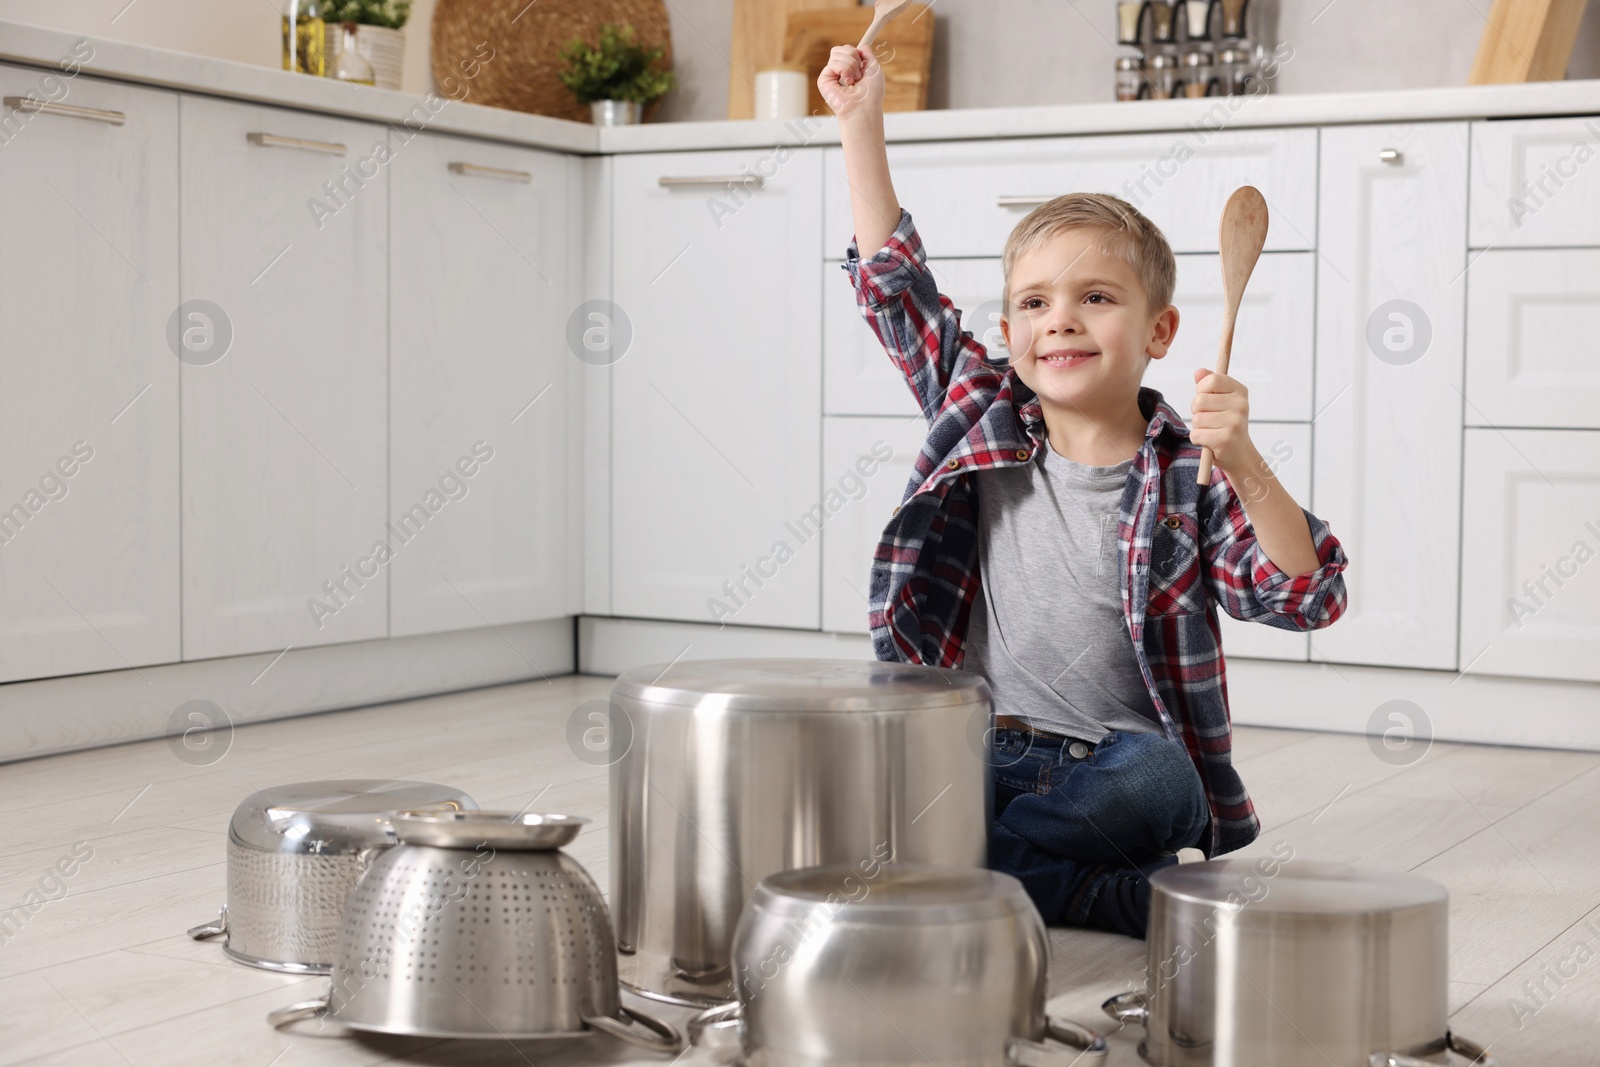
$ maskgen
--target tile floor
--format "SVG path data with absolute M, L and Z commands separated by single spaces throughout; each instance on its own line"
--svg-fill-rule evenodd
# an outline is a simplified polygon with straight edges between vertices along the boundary
M 184 929 L 214 916 L 224 896 L 224 835 L 231 810 L 251 789 L 283 782 L 334 777 L 410 777 L 459 785 L 487 808 L 541 807 L 587 815 L 594 821 L 569 849 L 603 888 L 608 884 L 606 771 L 575 759 L 565 743 L 566 720 L 580 703 L 606 695 L 609 678 L 569 677 L 239 728 L 224 756 L 204 767 L 185 763 L 167 741 L 150 741 L 0 766 L 0 903 L 20 902 L 63 857 L 88 855 L 65 882 L 0 945 L 0 1065 L 279 1067 L 392 1063 L 476 1065 L 662 1063 L 609 1038 L 515 1043 L 328 1038 L 272 1031 L 266 1012 L 318 994 L 326 979 L 276 975 L 226 962 L 217 944 L 189 941 Z M 1296 855 L 1414 870 L 1435 878 L 1451 890 L 1452 1028 L 1493 1048 L 1504 1066 L 1600 1064 L 1594 1033 L 1600 1002 L 1600 754 L 1437 743 L 1405 767 L 1380 760 L 1361 736 L 1240 728 L 1235 756 L 1262 818 L 1264 833 L 1245 855 L 1288 842 Z M 1144 942 L 1078 930 L 1052 930 L 1051 1010 L 1096 1026 L 1101 999 L 1125 989 L 1144 963 Z M 1138 1065 L 1135 1033 L 1111 1033 L 1110 1067 Z M 708 1052 L 682 1055 L 683 1066 L 717 1062 Z

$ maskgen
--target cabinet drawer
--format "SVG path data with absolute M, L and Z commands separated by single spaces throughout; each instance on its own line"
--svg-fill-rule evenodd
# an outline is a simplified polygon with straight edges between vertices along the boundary
M 1460 662 L 1467 672 L 1600 682 L 1600 619 L 1592 608 L 1600 594 L 1600 458 L 1600 432 L 1580 431 L 1467 429 L 1466 433 Z
M 1229 374 L 1247 384 L 1251 421 L 1309 421 L 1312 417 L 1315 284 L 1315 252 L 1263 254 L 1247 286 L 1237 319 Z M 1179 255 L 1174 303 L 1180 314 L 1178 331 L 1170 351 L 1162 358 L 1148 363 L 1143 383 L 1158 390 L 1187 423 L 1195 390 L 1194 371 L 1201 367 L 1215 368 L 1223 316 L 1224 298 L 1219 255 Z
M 1503 121 L 1478 121 L 1471 125 L 1470 243 L 1472 247 L 1600 245 L 1600 166 L 1590 165 L 1600 139 L 1600 116 Z
M 1250 436 L 1257 449 L 1270 465 L 1277 480 L 1302 507 L 1310 509 L 1312 473 L 1311 426 L 1307 423 L 1281 423 L 1261 422 L 1251 419 Z M 1301 661 L 1308 659 L 1308 634 L 1280 629 L 1257 622 L 1234 619 L 1219 608 L 1217 612 L 1225 656 Z M 1229 479 L 1236 492 L 1247 499 L 1252 490 L 1243 472 Z
M 1537 250 L 1490 250 L 1478 257 L 1469 271 L 1466 424 L 1471 425 L 1600 428 L 1600 366 L 1595 361 L 1592 330 L 1600 308 L 1600 250 L 1541 249 Z
M 1161 228 L 1175 252 L 1217 252 L 1218 224 L 1225 200 L 1241 185 L 1255 185 L 1268 200 L 1272 215 L 1266 246 L 1269 251 L 1311 249 L 1316 217 L 1317 130 L 1305 128 L 1228 131 L 1204 137 L 1194 132 L 1004 140 L 950 144 L 890 144 L 887 152 L 901 204 L 912 214 L 932 256 L 999 256 L 1013 228 L 1039 203 L 1062 194 L 1083 191 L 1115 194 L 1133 204 Z M 827 150 L 827 240 L 841 257 L 854 231 L 842 149 Z M 861 249 L 869 257 L 876 249 Z
M 868 633 L 868 582 L 876 546 L 909 481 L 927 429 L 919 412 L 910 417 L 828 417 L 823 420 L 823 474 L 826 488 L 839 488 L 847 499 L 822 528 L 822 628 L 831 632 Z
M 823 266 L 824 316 L 824 412 L 831 415 L 867 415 L 920 416 L 920 410 L 912 390 L 861 313 L 850 280 L 838 260 Z M 1006 356 L 1000 325 L 1000 303 L 1003 285 L 1000 258 L 968 260 L 928 260 L 940 290 L 962 314 L 963 327 L 999 357 Z

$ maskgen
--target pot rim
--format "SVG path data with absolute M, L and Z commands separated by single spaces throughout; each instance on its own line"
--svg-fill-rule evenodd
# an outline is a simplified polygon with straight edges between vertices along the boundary
M 646 704 L 745 712 L 864 713 L 989 705 L 992 698 L 986 681 L 975 673 L 883 661 L 789 658 L 725 658 L 635 666 L 617 677 L 611 696 Z

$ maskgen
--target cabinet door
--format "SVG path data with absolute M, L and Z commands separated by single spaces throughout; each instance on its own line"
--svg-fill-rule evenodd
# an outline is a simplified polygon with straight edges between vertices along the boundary
M 124 124 L 1 108 L 0 197 L 8 207 L 0 216 L 0 393 L 0 681 L 147 665 L 179 658 L 178 553 L 178 359 L 166 344 L 168 322 L 178 303 L 177 95 L 87 78 L 55 79 L 38 70 L 0 66 L 0 92 L 121 114 Z
M 821 150 L 808 148 L 773 166 L 770 151 L 622 155 L 616 159 L 614 301 L 632 326 L 632 347 L 613 367 L 613 609 L 617 615 L 814 628 L 819 626 L 819 552 L 801 541 L 822 505 L 819 461 L 822 302 L 818 266 L 821 219 Z M 725 181 L 745 169 L 766 175 L 760 188 Z
M 1326 128 L 1322 130 L 1314 484 L 1315 512 L 1329 524 L 1349 555 L 1347 611 L 1337 623 L 1313 636 L 1313 658 L 1388 666 L 1451 669 L 1457 663 L 1454 627 L 1458 600 L 1464 275 L 1466 263 L 1466 125 L 1459 123 Z
M 1177 134 L 1173 132 L 891 144 L 887 151 L 901 205 L 910 211 L 931 253 L 944 256 L 1000 256 L 1011 231 L 1034 207 L 1057 196 L 1076 191 L 1111 193 L 1131 203 L 1160 227 L 1175 252 L 1218 252 L 1218 220 L 1226 200 L 1242 184 L 1257 186 L 1272 207 L 1265 249 L 1274 251 L 1311 249 L 1315 232 L 1317 148 L 1316 131 L 1310 128 L 1260 128 Z M 828 150 L 827 254 L 842 256 L 854 230 L 841 148 Z
M 1243 296 L 1231 351 L 1229 374 L 1248 385 L 1251 421 L 1309 421 L 1311 415 L 1314 333 L 1315 253 L 1265 253 L 1258 262 Z M 1159 391 L 1187 423 L 1190 416 L 1196 368 L 1216 366 L 1223 314 L 1224 298 L 1219 255 L 1181 255 L 1177 258 L 1178 276 L 1173 302 L 1180 312 L 1178 331 L 1168 354 L 1146 366 L 1143 382 Z
M 1272 467 L 1275 477 L 1302 507 L 1311 508 L 1312 441 L 1310 424 L 1260 422 L 1251 419 L 1250 436 L 1262 456 Z M 1302 661 L 1309 655 L 1307 634 L 1235 619 L 1219 609 L 1218 614 L 1224 652 L 1227 656 Z M 1238 494 L 1247 495 L 1251 490 L 1243 474 L 1230 480 Z
M 884 529 L 903 496 L 928 427 L 919 411 L 909 417 L 826 417 L 823 431 L 824 483 L 839 490 L 848 502 L 830 517 L 823 530 L 822 625 L 823 630 L 867 634 L 869 576 L 875 552 Z
M 1557 428 L 1600 428 L 1600 361 L 1596 360 L 1593 333 L 1600 307 L 1600 249 L 1493 250 L 1478 255 L 1468 273 L 1467 376 L 1467 425 L 1538 426 Z
M 387 575 L 376 546 L 386 543 L 387 368 L 386 291 L 387 129 L 370 123 L 186 95 L 181 99 L 182 286 L 187 326 L 199 345 L 182 367 L 183 656 L 192 659 L 384 637 L 387 625 Z
M 1471 125 L 1471 244 L 1472 248 L 1600 245 L 1600 169 L 1592 165 L 1600 135 L 1600 116 L 1478 121 Z
M 390 541 L 394 556 L 389 566 L 392 637 L 565 615 L 568 375 L 576 361 L 565 350 L 565 322 L 570 309 L 567 220 L 576 161 L 544 152 L 433 133 L 417 134 L 391 163 Z
M 1473 673 L 1600 681 L 1600 622 L 1594 610 L 1600 589 L 1600 432 L 1470 429 L 1465 432 L 1468 472 L 1464 502 L 1461 633 L 1462 669 Z
M 854 288 L 840 261 L 831 261 L 823 267 L 825 361 L 824 374 L 824 407 L 829 415 L 921 416 L 914 393 L 858 309 Z M 1000 321 L 1003 275 L 1000 258 L 975 259 L 928 259 L 927 264 L 942 294 L 950 298 L 962 315 L 963 328 L 999 359 L 1007 357 Z

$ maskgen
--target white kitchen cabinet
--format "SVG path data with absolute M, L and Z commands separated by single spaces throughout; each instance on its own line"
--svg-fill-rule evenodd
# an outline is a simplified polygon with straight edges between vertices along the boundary
M 1274 476 L 1301 507 L 1311 509 L 1312 433 L 1310 424 L 1261 422 L 1251 418 L 1250 436 L 1258 451 L 1271 466 Z M 1257 622 L 1246 622 L 1232 618 L 1219 608 L 1217 612 L 1225 656 L 1302 661 L 1308 657 L 1308 639 L 1305 633 L 1280 629 Z M 1255 488 L 1248 474 L 1240 473 L 1229 478 L 1236 492 L 1247 504 Z
M 828 416 L 823 423 L 823 469 L 825 486 L 838 491 L 842 505 L 829 516 L 822 530 L 822 629 L 830 631 L 867 634 L 869 574 L 881 534 L 903 497 L 928 427 L 919 411 L 909 416 L 883 417 Z
M 824 322 L 824 409 L 828 415 L 920 416 L 920 408 L 912 390 L 861 313 L 852 283 L 841 261 L 830 261 L 823 266 Z M 1000 359 L 1007 355 L 999 321 L 1003 280 L 1000 259 L 930 259 L 926 262 L 941 291 L 962 314 L 962 327 Z
M 1466 425 L 1600 428 L 1600 360 L 1596 360 L 1595 324 L 1600 315 L 1600 249 L 1487 250 L 1476 258 L 1468 272 Z
M 178 95 L 80 76 L 68 80 L 31 69 L 0 65 L 0 93 L 90 109 L 94 117 L 1 109 L 0 196 L 8 207 L 0 219 L 0 312 L 0 455 L 0 681 L 135 667 L 176 659 L 179 653 L 178 462 L 178 360 L 166 344 L 168 322 L 178 303 Z
M 1315 253 L 1264 253 L 1252 274 L 1240 305 L 1228 373 L 1248 386 L 1251 421 L 1309 421 L 1312 415 L 1315 287 Z M 1167 355 L 1148 364 L 1142 381 L 1160 392 L 1187 423 L 1195 390 L 1194 371 L 1200 366 L 1215 369 L 1225 306 L 1219 255 L 1179 255 L 1177 259 L 1178 277 L 1173 301 L 1180 314 L 1177 334 Z
M 927 246 L 943 256 L 1000 256 L 1013 228 L 1038 204 L 1070 192 L 1107 192 L 1130 202 L 1160 227 L 1175 252 L 1217 252 L 1220 213 L 1228 197 L 1241 185 L 1255 185 L 1272 208 L 1266 250 L 1309 250 L 1316 232 L 1317 131 L 1310 128 L 1267 128 L 1238 130 L 890 144 L 887 152 L 899 201 L 911 214 Z M 846 181 L 842 149 L 829 148 L 827 160 L 827 248 L 843 250 L 854 231 L 850 200 Z
M 1455 668 L 1461 461 L 1462 363 L 1466 252 L 1466 123 L 1329 127 L 1322 131 L 1313 489 L 1316 514 L 1328 522 L 1352 561 L 1345 573 L 1348 601 L 1342 618 L 1312 637 L 1312 658 L 1392 667 Z
M 801 149 L 779 162 L 770 150 L 619 155 L 615 168 L 613 301 L 631 326 L 632 346 L 613 366 L 612 605 L 616 615 L 811 628 L 820 624 L 819 551 L 795 543 L 810 510 L 820 506 L 822 299 L 818 266 L 821 243 L 821 149 Z M 764 183 L 729 182 L 745 169 L 762 176 Z
M 578 182 L 579 161 L 534 150 L 425 131 L 401 148 L 391 166 L 391 215 L 389 476 L 391 637 L 568 615 L 567 591 L 568 402 L 580 363 L 566 351 L 566 316 L 578 302 L 569 256 L 568 221 Z
M 1579 431 L 1468 429 L 1465 433 L 1466 468 L 1462 560 L 1461 663 L 1463 672 L 1600 682 L 1600 619 L 1592 607 L 1600 596 L 1600 431 Z
M 1593 165 L 1600 136 L 1600 116 L 1477 121 L 1471 124 L 1471 208 L 1470 241 L 1472 248 L 1600 245 L 1600 170 Z
M 186 95 L 181 102 L 182 299 L 209 303 L 185 313 L 191 331 L 204 341 L 182 367 L 183 655 L 192 659 L 383 637 L 387 631 L 387 577 L 375 547 L 387 543 L 387 174 L 381 163 L 389 131 L 378 124 Z

